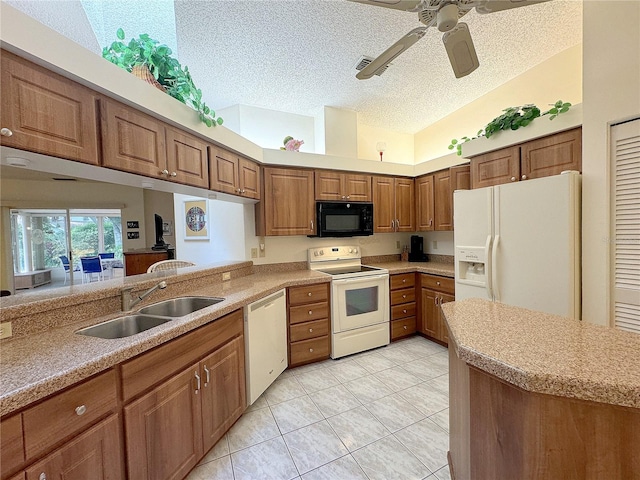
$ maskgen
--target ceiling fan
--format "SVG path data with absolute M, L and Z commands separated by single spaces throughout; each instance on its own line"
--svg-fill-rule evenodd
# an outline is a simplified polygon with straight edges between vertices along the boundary
M 479 14 L 485 14 L 549 1 L 551 0 L 348 0 L 353 2 L 393 9 L 418 13 L 418 20 L 425 25 L 412 30 L 360 70 L 356 77 L 361 80 L 370 78 L 374 75 L 379 75 L 384 72 L 391 62 L 425 35 L 429 27 L 435 26 L 444 34 L 442 39 L 456 78 L 464 77 L 478 68 L 479 62 L 467 23 L 457 22 L 474 7 Z

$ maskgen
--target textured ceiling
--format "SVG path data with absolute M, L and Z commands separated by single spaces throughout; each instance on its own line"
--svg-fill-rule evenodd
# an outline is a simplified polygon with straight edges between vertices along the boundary
M 87 11 L 97 33 L 98 43 L 103 44 L 101 36 L 118 28 L 124 26 L 128 38 L 145 32 L 164 42 L 162 33 L 174 25 L 178 59 L 188 66 L 207 103 L 217 109 L 243 104 L 305 115 L 315 115 L 325 105 L 358 111 L 360 123 L 407 133 L 417 132 L 552 56 L 582 41 L 582 2 L 578 0 L 560 0 L 484 15 L 471 11 L 463 19 L 469 26 L 481 66 L 466 78 L 455 79 L 438 31 L 432 27 L 421 40 L 395 60 L 383 75 L 369 80 L 357 80 L 355 66 L 361 55 L 375 57 L 410 30 L 421 25 L 416 14 L 338 0 L 175 0 L 174 5 L 175 19 L 171 18 L 171 8 L 162 1 L 163 16 L 139 15 L 143 5 L 161 6 L 153 0 L 120 1 L 117 9 L 104 7 L 102 11 L 108 12 L 97 27 L 95 5 Z M 61 32 L 68 18 L 46 19 L 46 24 Z M 102 2 L 68 0 L 60 3 L 68 9 L 74 4 L 81 10 L 82 4 Z M 33 0 L 10 1 L 15 6 L 41 3 Z M 31 8 L 30 16 L 38 17 L 39 8 Z M 95 43 L 86 47 L 96 51 Z

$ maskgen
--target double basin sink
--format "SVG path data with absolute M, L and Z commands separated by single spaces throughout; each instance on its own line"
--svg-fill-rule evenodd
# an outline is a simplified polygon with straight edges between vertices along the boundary
M 211 297 L 195 297 L 191 296 L 177 298 L 156 303 L 140 309 L 137 313 L 131 314 L 78 330 L 77 334 L 105 339 L 113 339 L 126 337 L 140 333 L 162 324 L 166 323 L 223 301 L 225 298 Z

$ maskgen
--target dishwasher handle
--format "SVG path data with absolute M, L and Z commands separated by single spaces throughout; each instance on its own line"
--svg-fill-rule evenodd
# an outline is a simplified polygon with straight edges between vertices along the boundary
M 250 312 L 253 312 L 261 308 L 267 308 L 271 307 L 274 303 L 285 295 L 285 289 L 279 291 L 272 295 L 271 295 L 249 305 Z
M 357 283 L 368 282 L 372 280 L 375 280 L 387 278 L 390 276 L 387 274 L 377 274 L 379 275 L 374 275 L 359 277 L 345 279 L 333 280 L 332 281 L 333 284 L 342 284 L 349 283 L 353 284 Z

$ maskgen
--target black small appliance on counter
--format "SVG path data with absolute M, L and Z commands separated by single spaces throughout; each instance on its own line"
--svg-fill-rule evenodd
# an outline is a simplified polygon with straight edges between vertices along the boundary
M 408 258 L 409 262 L 428 262 L 427 255 L 423 252 L 423 237 L 416 235 L 411 235 L 411 247 Z

